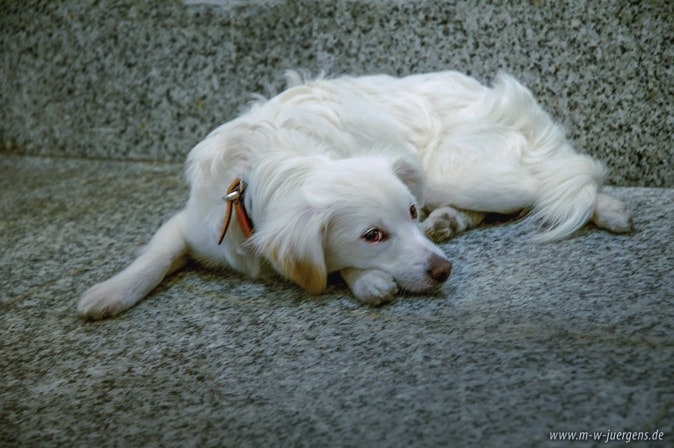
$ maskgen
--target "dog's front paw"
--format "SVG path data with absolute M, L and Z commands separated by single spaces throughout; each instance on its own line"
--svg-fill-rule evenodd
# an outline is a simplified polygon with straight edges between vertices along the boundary
M 345 269 L 341 271 L 342 276 L 351 289 L 354 295 L 361 303 L 374 306 L 377 306 L 390 301 L 394 298 L 398 291 L 398 286 L 394 279 L 388 274 L 382 271 L 374 270 Z
M 486 215 L 482 212 L 462 210 L 450 206 L 446 206 L 433 210 L 421 224 L 421 229 L 432 242 L 439 243 L 444 242 L 460 233 L 477 226 L 483 221 Z
M 77 309 L 81 316 L 87 319 L 96 320 L 117 315 L 129 307 L 119 295 L 119 291 L 107 282 L 103 282 L 93 286 L 83 294 L 78 303 Z
M 421 224 L 422 230 L 430 240 L 436 243 L 440 243 L 449 239 L 456 235 L 462 226 L 461 214 L 456 210 L 450 207 L 443 208 L 434 210 Z

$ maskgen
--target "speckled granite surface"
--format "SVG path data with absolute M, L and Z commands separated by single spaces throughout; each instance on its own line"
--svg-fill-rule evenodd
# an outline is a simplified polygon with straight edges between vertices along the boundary
M 549 443 L 550 431 L 663 431 L 663 443 L 642 446 L 671 446 L 674 439 L 674 233 L 674 189 L 619 188 L 612 190 L 635 211 L 636 234 L 622 237 L 587 228 L 568 241 L 541 246 L 526 243 L 526 224 L 497 225 L 472 231 L 442 246 L 455 265 L 451 280 L 438 297 L 406 297 L 379 309 L 358 306 L 338 284 L 322 297 L 310 297 L 283 281 L 251 282 L 237 275 L 213 273 L 193 266 L 177 274 L 130 312 L 111 320 L 91 324 L 77 319 L 75 305 L 79 293 L 132 261 L 135 249 L 187 199 L 179 164 L 168 164 L 42 159 L 1 156 L 0 161 L 0 355 L 0 446 L 182 446 L 287 446 L 445 447 L 450 446 L 569 446 L 569 442 Z
M 380 310 L 358 306 L 339 284 L 317 299 L 282 281 L 252 282 L 238 275 L 209 272 L 192 265 L 174 276 L 131 312 L 101 323 L 85 323 L 75 316 L 76 299 L 87 287 L 121 269 L 161 223 L 182 206 L 187 194 L 181 176 L 183 156 L 213 127 L 237 114 L 252 93 L 280 89 L 282 71 L 291 68 L 354 74 L 383 72 L 398 74 L 456 68 L 488 82 L 499 69 L 507 70 L 527 84 L 553 116 L 564 123 L 578 148 L 607 162 L 611 184 L 674 187 L 673 157 L 674 113 L 674 5 L 670 2 L 574 1 L 565 2 L 329 1 L 108 1 L 0 2 L 0 192 L 0 446 L 375 446 L 568 446 L 570 442 L 550 443 L 551 431 L 663 431 L 664 442 L 647 446 L 672 446 L 674 434 L 674 230 L 674 189 L 622 188 L 612 190 L 635 210 L 636 234 L 622 237 L 587 228 L 568 241 L 542 246 L 527 243 L 524 223 L 477 229 L 442 246 L 454 264 L 452 278 L 439 296 L 402 298 Z M 57 156 L 67 159 L 16 158 L 16 154 Z M 67 160 L 70 156 L 121 161 Z
M 218 124 L 233 117 L 247 103 L 250 93 L 280 88 L 283 70 L 299 68 L 336 74 L 409 73 L 448 69 L 463 70 L 487 83 L 499 69 L 508 71 L 528 85 L 554 117 L 564 123 L 578 148 L 605 161 L 610 168 L 609 182 L 618 185 L 674 187 L 673 159 L 674 101 L 674 3 L 666 1 L 630 2 L 619 0 L 489 2 L 432 0 L 412 1 L 274 1 L 200 0 L 159 2 L 67 0 L 59 2 L 39 1 L 5 2 L 0 3 L 0 52 L 2 60 L 0 83 L 0 148 L 14 153 L 101 158 L 182 161 L 188 150 Z

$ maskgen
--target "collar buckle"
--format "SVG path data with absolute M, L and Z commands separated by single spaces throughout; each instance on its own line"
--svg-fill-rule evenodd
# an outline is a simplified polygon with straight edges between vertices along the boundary
M 238 222 L 246 238 L 250 238 L 253 233 L 253 224 L 246 211 L 243 199 L 247 184 L 238 177 L 229 186 L 226 195 L 222 197 L 226 204 L 226 213 L 220 231 L 218 239 L 218 245 L 220 245 L 224 239 L 231 220 L 232 210 L 235 209 Z

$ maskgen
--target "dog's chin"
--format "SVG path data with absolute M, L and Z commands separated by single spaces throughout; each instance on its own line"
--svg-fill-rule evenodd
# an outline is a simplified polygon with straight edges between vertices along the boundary
M 396 279 L 396 281 L 399 287 L 399 294 L 405 296 L 417 296 L 426 295 L 433 296 L 437 295 L 441 292 L 442 288 L 445 283 L 442 283 L 434 281 L 428 281 L 421 284 L 406 284 L 406 282 L 403 282 Z

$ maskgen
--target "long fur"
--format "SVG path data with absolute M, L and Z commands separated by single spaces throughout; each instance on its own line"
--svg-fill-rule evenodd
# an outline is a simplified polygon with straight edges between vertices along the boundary
M 510 213 L 526 209 L 541 226 L 538 241 L 564 239 L 589 221 L 617 233 L 631 230 L 631 216 L 621 202 L 601 192 L 603 165 L 573 150 L 562 130 L 536 102 L 530 92 L 509 75 L 499 74 L 490 88 L 455 71 L 394 78 L 386 75 L 307 80 L 295 72 L 288 72 L 288 89 L 270 99 L 258 98 L 247 113 L 213 130 L 187 157 L 186 177 L 192 193 L 185 208 L 158 231 L 144 254 L 125 271 L 85 292 L 79 304 L 80 313 L 92 319 L 117 314 L 140 300 L 189 255 L 210 266 L 229 267 L 255 278 L 278 273 L 315 295 L 323 291 L 329 272 L 340 271 L 357 298 L 365 303 L 382 303 L 401 289 L 416 292 L 434 291 L 447 279 L 451 266 L 440 249 L 423 236 L 416 220 L 416 208 L 431 213 L 420 228 L 437 241 L 478 224 L 485 213 Z M 249 185 L 244 201 L 255 227 L 254 236 L 247 240 L 237 225 L 231 225 L 222 246 L 217 246 L 217 235 L 224 216 L 223 196 L 232 180 L 239 176 Z M 382 239 L 372 240 L 372 229 L 381 230 Z

